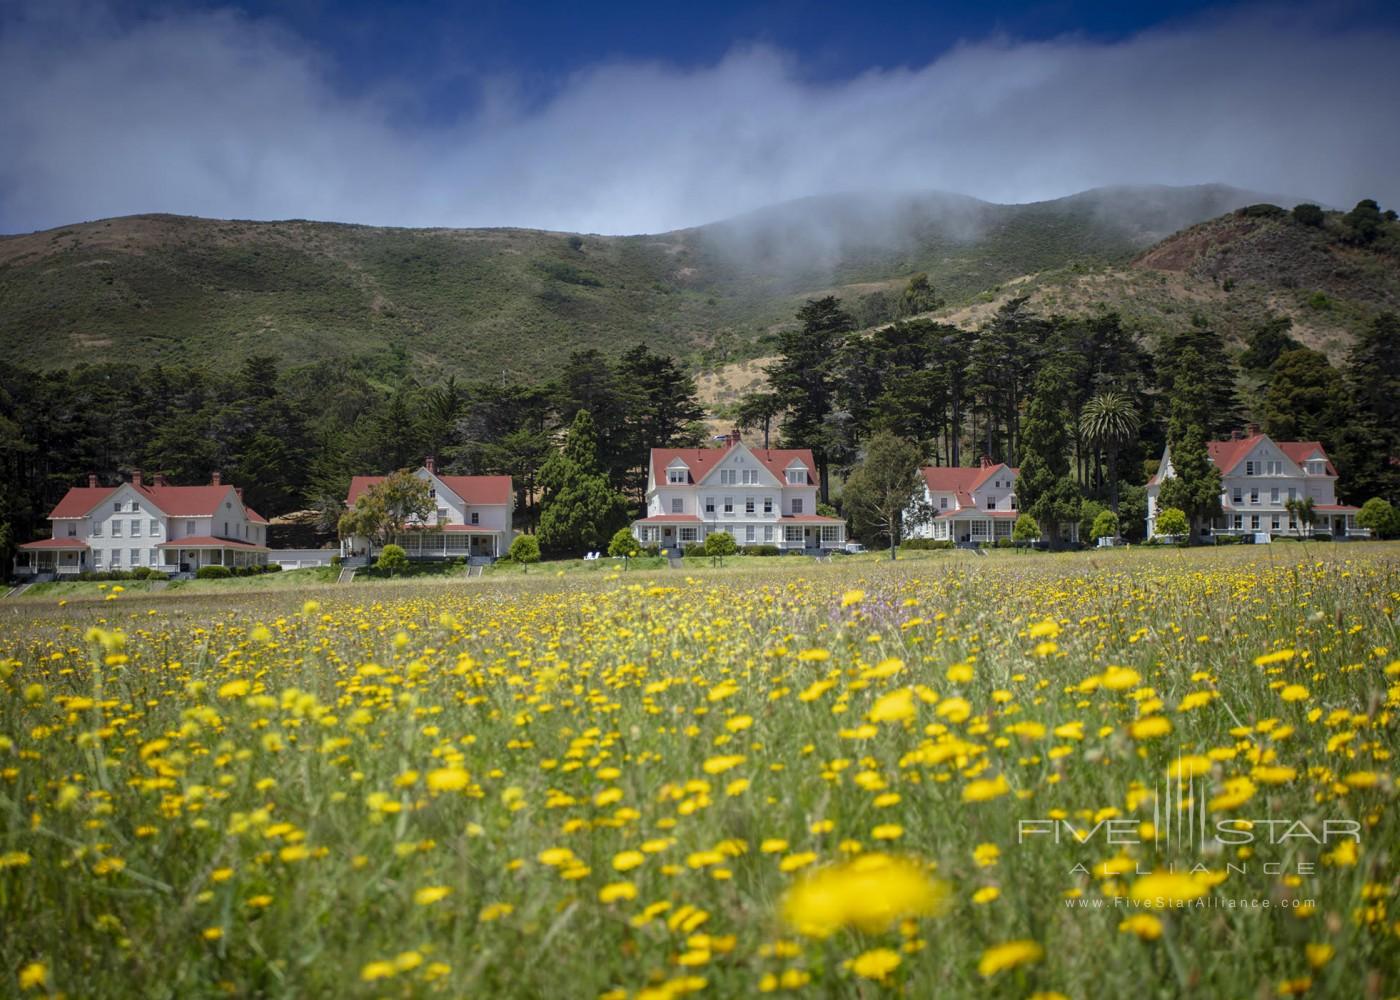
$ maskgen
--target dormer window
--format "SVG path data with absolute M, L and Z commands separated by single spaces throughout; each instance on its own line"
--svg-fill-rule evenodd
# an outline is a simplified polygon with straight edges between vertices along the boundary
M 944 496 L 939 498 L 939 505 L 940 509 L 946 510 L 948 506 L 948 497 Z
M 1255 475 L 1256 467 L 1256 463 L 1253 461 L 1246 461 L 1246 475 L 1251 476 Z
M 684 485 L 687 481 L 687 474 L 688 470 L 684 467 L 668 469 L 667 482 L 671 485 Z
M 786 481 L 788 485 L 805 485 L 806 481 L 805 469 L 799 468 L 789 468 L 786 472 Z

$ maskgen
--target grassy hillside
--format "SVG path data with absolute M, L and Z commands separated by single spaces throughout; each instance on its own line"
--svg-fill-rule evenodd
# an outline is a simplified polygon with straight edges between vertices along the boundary
M 788 321 L 803 297 L 831 291 L 850 299 L 901 286 L 913 272 L 926 271 L 950 303 L 967 304 L 983 291 L 1030 272 L 1069 267 L 1091 269 L 1125 263 L 1151 243 L 1177 229 L 1255 199 L 1249 192 L 1214 187 L 1105 189 L 1032 205 L 1000 206 L 952 195 L 837 196 L 794 202 L 718 224 L 653 236 L 606 237 L 523 230 L 404 230 L 310 222 L 236 222 L 168 216 L 132 216 L 0 239 L 0 361 L 63 368 L 89 361 L 231 364 L 253 353 L 275 354 L 292 363 L 327 357 L 369 358 L 382 353 L 404 353 L 426 372 L 552 374 L 571 349 L 593 345 L 611 353 L 640 340 L 694 361 L 715 362 L 761 354 L 763 334 Z

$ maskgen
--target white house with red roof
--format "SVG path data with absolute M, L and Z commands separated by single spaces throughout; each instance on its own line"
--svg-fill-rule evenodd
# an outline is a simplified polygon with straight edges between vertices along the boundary
M 932 518 L 914 525 L 906 531 L 906 537 L 974 543 L 989 543 L 1010 538 L 1016 520 L 1020 514 L 1015 493 L 1015 484 L 1019 470 L 984 456 L 977 467 L 926 467 L 920 470 L 924 485 L 923 501 L 932 509 Z M 1078 525 L 1072 521 L 1060 525 L 1064 540 L 1077 541 Z
M 1357 507 L 1336 502 L 1337 470 L 1318 441 L 1275 441 L 1251 427 L 1248 433 L 1236 432 L 1229 440 L 1208 442 L 1208 456 L 1220 471 L 1222 482 L 1222 514 L 1210 527 L 1212 534 L 1297 533 L 1306 530 L 1287 509 L 1287 501 L 1312 499 L 1316 522 L 1313 530 L 1327 531 L 1335 537 L 1368 537 L 1368 530 L 1356 527 Z M 1153 537 L 1158 508 L 1157 499 L 1162 481 L 1173 474 L 1169 449 L 1163 453 L 1158 472 L 1148 481 L 1147 533 Z
M 129 481 L 113 486 L 99 486 L 97 476 L 90 474 L 87 486 L 70 488 L 49 515 L 52 537 L 21 544 L 15 571 L 21 575 L 75 575 L 83 572 L 124 571 L 145 567 L 165 573 L 192 572 L 205 565 L 241 566 L 267 563 L 266 520 L 243 502 L 241 489 L 222 482 L 220 474 L 215 472 L 207 486 L 172 486 L 159 474 L 148 483 L 137 470 Z
M 413 475 L 427 482 L 435 510 L 426 522 L 410 521 L 406 531 L 390 540 L 404 548 L 411 559 L 473 558 L 497 558 L 506 553 L 513 537 L 514 494 L 511 476 L 459 476 L 439 474 L 431 456 Z M 349 508 L 372 486 L 385 480 L 387 476 L 354 476 L 345 503 Z M 370 542 L 367 538 L 350 537 L 341 539 L 341 554 L 348 556 L 369 552 Z
M 815 552 L 845 547 L 846 522 L 817 512 L 817 468 L 810 449 L 761 449 L 748 447 L 734 430 L 717 448 L 660 448 L 651 450 L 646 496 L 646 515 L 633 523 L 633 533 L 640 543 L 672 548 L 702 542 L 711 534 L 722 531 L 731 534 L 739 546 L 772 545 L 781 549 Z

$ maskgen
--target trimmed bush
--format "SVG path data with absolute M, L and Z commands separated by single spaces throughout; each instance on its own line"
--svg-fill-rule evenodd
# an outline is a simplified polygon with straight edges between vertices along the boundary
M 1158 511 L 1155 527 L 1155 533 L 1159 535 L 1175 536 L 1188 534 L 1190 529 L 1189 523 L 1184 512 L 1178 508 L 1168 507 Z
M 744 547 L 743 553 L 747 555 L 760 556 L 768 557 L 781 555 L 781 551 L 775 544 L 764 544 L 752 545 Z
M 953 549 L 954 545 L 953 540 L 947 540 L 920 538 L 906 540 L 900 543 L 900 549 L 908 551 Z
M 508 557 L 511 561 L 524 565 L 536 563 L 540 561 L 540 549 L 537 537 L 529 534 L 523 534 L 516 537 L 512 542 L 509 549 Z
M 704 544 L 697 542 L 685 543 L 682 547 L 682 553 L 684 557 L 698 557 L 706 555 Z
M 624 527 L 619 529 L 612 537 L 608 546 L 608 555 L 615 558 L 622 557 L 634 557 L 640 554 L 641 546 L 633 535 L 630 528 Z
M 733 535 L 727 532 L 721 531 L 710 534 L 706 539 L 703 548 L 704 554 L 715 557 L 721 557 L 734 555 L 738 549 Z
M 201 566 L 196 572 L 196 579 L 227 579 L 233 575 L 229 567 L 220 565 L 209 565 L 205 566 Z

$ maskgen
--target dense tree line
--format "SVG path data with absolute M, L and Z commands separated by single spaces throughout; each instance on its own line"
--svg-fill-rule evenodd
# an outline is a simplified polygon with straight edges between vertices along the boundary
M 532 530 L 537 526 L 543 473 L 580 411 L 590 414 L 600 475 L 632 506 L 640 502 L 651 447 L 699 443 L 704 435 L 694 379 L 673 359 L 639 346 L 613 360 L 591 350 L 574 353 L 555 382 L 499 380 L 420 382 L 405 370 L 389 373 L 334 361 L 280 371 L 274 357 L 251 357 L 235 372 L 107 364 L 57 371 L 0 371 L 0 557 L 7 568 L 16 543 L 46 534 L 46 514 L 67 489 L 96 472 L 105 484 L 138 470 L 166 473 L 174 483 L 206 483 L 215 470 L 245 490 L 245 501 L 265 516 L 316 508 L 326 532 L 334 532 L 351 476 L 416 467 L 430 454 L 448 474 L 511 474 L 517 490 L 517 526 Z
M 1371 496 L 1400 502 L 1400 316 L 1383 314 L 1357 339 L 1342 367 L 1294 339 L 1287 321 L 1265 317 L 1238 358 L 1203 321 L 1163 337 L 1128 328 L 1117 315 L 1046 319 L 1014 299 L 976 331 L 917 316 L 940 300 L 918 276 L 892 310 L 908 317 L 865 332 L 834 296 L 807 302 L 780 338 L 766 388 L 739 401 L 731 416 L 769 443 L 813 449 L 823 503 L 839 499 L 833 482 L 855 483 L 850 513 L 872 541 L 888 541 L 889 490 L 907 477 L 862 468 L 872 448 L 908 464 L 909 447 L 928 465 L 972 465 L 981 457 L 1021 467 L 1020 505 L 1049 534 L 1070 520 L 1087 532 L 1108 507 L 1129 535 L 1145 520 L 1145 481 L 1169 441 L 1179 479 L 1168 491 L 1195 531 L 1215 513 L 1220 486 L 1206 455 L 1206 443 L 1240 428 L 1250 413 L 1272 437 L 1320 440 L 1341 470 L 1340 496 L 1358 505 Z M 15 543 L 44 534 L 46 513 L 67 488 L 95 471 L 109 483 L 137 468 L 185 483 L 205 482 L 217 469 L 265 516 L 316 508 L 327 533 L 335 530 L 351 475 L 415 467 L 429 454 L 450 474 L 510 474 L 517 490 L 517 527 L 538 532 L 548 552 L 600 547 L 640 509 L 652 447 L 701 444 L 706 435 L 694 380 L 677 361 L 639 346 L 614 359 L 590 349 L 572 354 L 555 381 L 417 379 L 406 362 L 389 372 L 335 361 L 281 371 L 273 357 L 251 357 L 235 372 L 106 364 L 61 371 L 5 370 L 0 378 L 0 555 L 8 561 Z

